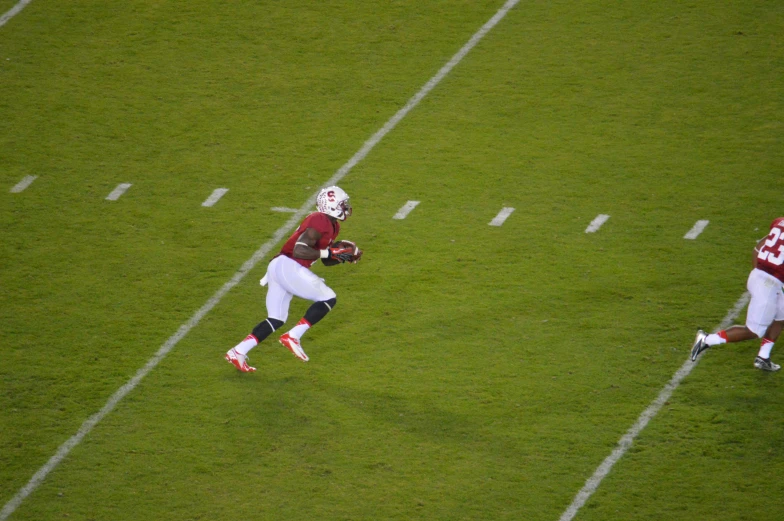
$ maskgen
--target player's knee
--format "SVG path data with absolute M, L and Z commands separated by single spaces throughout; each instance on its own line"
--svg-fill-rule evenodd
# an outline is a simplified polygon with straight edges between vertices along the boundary
M 323 302 L 329 307 L 330 310 L 334 308 L 336 305 L 336 301 L 337 301 L 336 297 L 334 297 Z
M 280 328 L 284 323 L 284 321 L 272 318 L 267 318 L 267 319 L 270 323 L 274 331 Z

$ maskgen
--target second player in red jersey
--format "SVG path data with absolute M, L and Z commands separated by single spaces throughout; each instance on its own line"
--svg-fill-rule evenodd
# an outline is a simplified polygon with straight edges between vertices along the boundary
M 780 282 L 784 283 L 784 217 L 780 217 L 772 222 L 768 236 L 760 240 L 755 250 L 757 252 L 756 259 L 756 267 L 778 279 Z
M 692 361 L 696 360 L 699 353 L 712 346 L 729 343 L 761 338 L 761 345 L 754 362 L 756 368 L 767 371 L 778 371 L 781 367 L 770 360 L 771 351 L 784 326 L 784 217 L 779 217 L 772 222 L 768 235 L 760 240 L 754 250 L 753 267 L 747 281 L 747 288 L 751 296 L 748 307 L 745 326 L 736 325 L 713 334 L 708 334 L 699 330 L 691 352 Z

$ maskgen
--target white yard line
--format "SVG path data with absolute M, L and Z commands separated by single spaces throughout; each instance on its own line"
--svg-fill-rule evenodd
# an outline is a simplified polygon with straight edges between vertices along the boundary
M 21 192 L 31 185 L 33 181 L 38 178 L 35 176 L 29 175 L 25 177 L 18 183 L 13 187 L 10 190 L 11 193 L 19 193 Z
M 409 213 L 421 202 L 419 201 L 408 201 L 403 205 L 393 217 L 393 219 L 401 220 L 406 218 Z
M 0 17 L 0 28 L 4 25 L 13 17 L 24 9 L 32 0 L 20 0 L 15 6 L 1 16 Z
M 112 395 L 101 410 L 86 420 L 75 434 L 60 446 L 56 453 L 34 475 L 0 511 L 0 521 L 5 521 L 60 463 L 105 416 L 109 414 L 120 401 L 139 384 L 142 379 L 159 364 L 176 345 L 185 336 L 219 303 L 226 294 L 244 278 L 246 274 L 298 225 L 302 218 L 312 210 L 317 193 L 313 193 L 290 219 L 274 233 L 272 238 L 262 245 L 212 297 L 160 347 L 156 354 L 125 384 Z M 483 25 L 461 49 L 391 118 L 326 182 L 324 186 L 337 184 L 405 117 L 465 56 L 520 0 L 509 0 L 488 22 Z
M 219 201 L 230 189 L 224 188 L 216 188 L 212 193 L 202 204 L 203 207 L 211 207 Z
M 702 233 L 709 223 L 709 220 L 698 220 L 695 224 L 691 230 L 684 235 L 684 239 L 694 240 Z
M 113 201 L 117 200 L 133 185 L 129 183 L 122 183 L 117 186 L 106 198 L 106 200 Z
M 296 209 L 284 207 L 272 207 L 271 210 L 276 212 L 289 213 L 293 213 L 299 211 Z
M 635 423 L 620 440 L 610 455 L 603 461 L 576 496 L 572 503 L 560 517 L 560 521 L 571 521 L 580 509 L 597 489 L 604 478 L 608 475 L 612 468 L 631 446 L 634 440 L 669 399 L 674 391 L 685 377 L 689 374 L 701 359 L 699 357 L 695 363 L 689 358 L 680 368 L 662 390 L 654 401 L 644 410 Z M 716 330 L 716 331 L 728 328 L 748 303 L 750 298 L 749 293 L 744 293 L 725 317 Z
M 594 233 L 599 230 L 599 229 L 611 216 L 604 214 L 599 214 L 589 225 L 586 229 L 584 233 Z
M 511 214 L 515 209 L 510 207 L 504 207 L 498 214 L 489 224 L 491 226 L 498 226 L 500 227 Z

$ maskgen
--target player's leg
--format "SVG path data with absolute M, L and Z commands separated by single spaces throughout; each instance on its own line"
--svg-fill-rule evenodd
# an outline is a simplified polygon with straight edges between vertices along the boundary
M 763 335 L 767 328 L 774 319 L 776 294 L 770 291 L 770 285 L 766 280 L 767 275 L 759 270 L 752 270 L 747 281 L 747 288 L 751 296 L 747 312 L 746 325 L 735 325 L 712 334 L 707 334 L 700 330 L 695 339 L 691 353 L 692 361 L 696 360 L 698 354 L 712 346 L 755 339 Z
M 309 359 L 302 348 L 300 339 L 310 327 L 321 320 L 336 304 L 336 293 L 325 284 L 323 280 L 309 270 L 293 262 L 293 266 L 289 265 L 284 269 L 286 286 L 289 291 L 297 296 L 314 302 L 307 311 L 302 319 L 288 332 L 280 337 L 280 342 L 299 358 L 305 362 Z
M 298 340 L 314 325 L 327 315 L 326 314 L 334 308 L 336 304 L 336 296 L 325 300 L 315 301 L 308 309 L 305 314 L 300 320 L 288 333 L 289 336 Z
M 293 294 L 286 289 L 279 281 L 277 277 L 271 277 L 269 281 L 269 286 L 266 298 L 266 302 L 267 318 L 254 328 L 253 333 L 260 342 L 284 324 L 288 317 L 289 309 Z
M 758 338 L 758 336 L 745 325 L 735 325 L 723 330 L 706 336 L 705 343 L 709 346 L 713 346 L 721 344 L 738 342 Z
M 257 370 L 247 364 L 247 353 L 265 339 L 273 332 L 281 327 L 287 318 L 289 306 L 293 295 L 285 290 L 274 276 L 270 276 L 271 269 L 278 259 L 274 259 L 268 269 L 268 289 L 266 299 L 266 304 L 268 317 L 255 326 L 251 333 L 242 341 L 226 353 L 226 359 L 243 372 L 251 372 Z
M 774 345 L 784 326 L 784 294 L 778 291 L 776 306 L 776 313 L 774 321 L 768 328 L 761 340 L 760 349 L 754 363 L 755 367 L 763 370 L 772 371 L 776 371 L 780 369 L 780 365 L 771 362 L 770 357 Z
M 784 319 L 777 319 L 768 329 L 764 337 L 775 343 L 783 330 L 784 330 Z
M 708 334 L 701 330 L 698 331 L 691 353 L 692 361 L 696 360 L 697 355 L 710 347 L 723 344 L 755 339 L 759 337 L 746 326 L 735 325 L 716 333 Z
M 751 296 L 747 312 L 746 325 L 736 325 L 706 337 L 705 342 L 708 346 L 751 340 L 763 336 L 767 329 L 773 321 L 776 313 L 777 295 L 776 288 L 771 285 L 769 280 L 770 276 L 759 270 L 752 270 L 747 281 L 747 287 Z

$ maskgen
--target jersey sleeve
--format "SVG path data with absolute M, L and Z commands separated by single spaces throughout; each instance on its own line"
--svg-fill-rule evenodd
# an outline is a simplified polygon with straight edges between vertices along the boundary
M 324 213 L 315 213 L 311 215 L 310 221 L 306 226 L 314 229 L 319 232 L 321 236 L 316 245 L 316 249 L 323 249 L 328 247 L 336 236 L 336 231 L 330 219 Z

